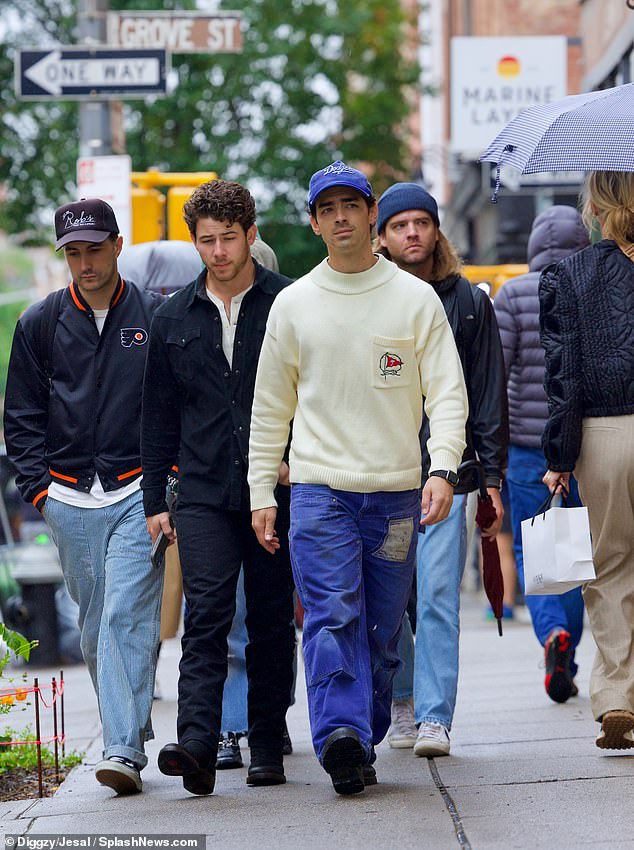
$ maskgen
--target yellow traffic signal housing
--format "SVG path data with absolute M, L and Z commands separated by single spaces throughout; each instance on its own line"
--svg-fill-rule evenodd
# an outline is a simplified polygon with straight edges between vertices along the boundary
M 528 265 L 524 264 L 499 264 L 497 265 L 464 265 L 462 271 L 464 275 L 472 284 L 487 283 L 490 285 L 490 294 L 493 298 L 503 284 L 512 277 L 522 275 L 528 272 Z
M 159 191 L 153 188 L 138 188 L 133 186 L 131 190 L 132 216 L 132 240 L 133 244 L 144 242 L 159 240 L 163 238 L 165 233 L 165 196 Z
M 190 241 L 190 234 L 188 228 L 183 218 L 183 206 L 193 192 L 193 187 L 179 186 L 173 186 L 167 190 L 167 221 L 168 225 L 167 236 L 168 240 L 179 240 Z
M 183 219 L 183 206 L 195 187 L 219 176 L 214 172 L 161 172 L 156 169 L 149 169 L 145 172 L 131 172 L 132 188 L 132 243 L 151 241 L 165 238 L 165 206 L 166 196 L 156 187 L 167 188 L 167 239 L 189 241 L 190 237 L 188 229 Z

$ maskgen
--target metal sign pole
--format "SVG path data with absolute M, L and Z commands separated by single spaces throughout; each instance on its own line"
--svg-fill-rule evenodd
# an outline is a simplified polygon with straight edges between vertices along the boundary
M 80 156 L 84 157 L 91 156 L 107 155 L 112 153 L 112 133 L 110 104 L 106 101 L 91 101 L 81 101 L 79 108 L 79 122 Z M 86 45 L 103 45 L 106 41 L 106 24 L 108 8 L 108 0 L 77 0 L 77 17 L 81 44 Z

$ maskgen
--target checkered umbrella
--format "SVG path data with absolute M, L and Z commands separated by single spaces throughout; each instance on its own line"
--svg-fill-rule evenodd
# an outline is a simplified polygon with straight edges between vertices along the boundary
M 617 87 L 570 96 L 549 103 L 528 108 L 519 114 L 496 136 L 480 159 L 496 163 L 499 168 L 502 164 L 512 166 L 524 174 L 549 171 L 588 171 L 601 170 L 634 171 L 634 82 Z

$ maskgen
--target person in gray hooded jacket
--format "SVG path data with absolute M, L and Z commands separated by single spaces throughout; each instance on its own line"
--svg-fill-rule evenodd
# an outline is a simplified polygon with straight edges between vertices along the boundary
M 543 386 L 545 358 L 539 335 L 539 307 L 538 288 L 541 269 L 588 246 L 588 238 L 580 214 L 571 206 L 554 205 L 535 218 L 528 244 L 528 273 L 507 282 L 496 296 L 494 306 L 502 341 L 507 380 L 510 438 L 506 481 L 509 495 L 517 571 L 522 590 L 524 582 L 521 536 L 521 521 L 534 515 L 550 493 L 542 480 L 547 465 L 541 447 L 541 438 L 548 416 L 547 396 Z M 545 652 L 545 688 L 549 697 L 556 702 L 564 702 L 578 691 L 573 680 L 577 670 L 574 655 L 582 634 L 583 604 L 580 587 L 562 595 L 526 596 L 535 633 Z M 571 477 L 571 492 L 568 502 L 573 506 L 579 504 L 576 483 Z

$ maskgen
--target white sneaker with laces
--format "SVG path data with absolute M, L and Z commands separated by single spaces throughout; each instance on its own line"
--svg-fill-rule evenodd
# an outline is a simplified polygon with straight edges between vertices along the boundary
M 405 700 L 394 700 L 391 705 L 391 725 L 388 731 L 387 740 L 391 748 L 412 748 L 416 742 L 417 738 L 417 731 L 414 714 L 413 699 Z
M 445 756 L 449 754 L 450 750 L 449 730 L 442 724 L 430 722 L 422 722 L 419 728 L 417 739 L 414 745 L 414 752 L 416 756 L 429 757 Z

